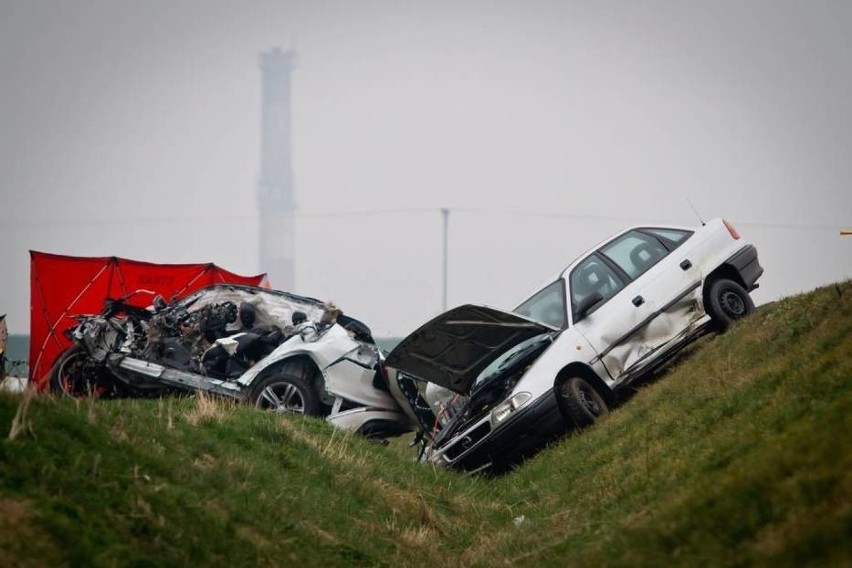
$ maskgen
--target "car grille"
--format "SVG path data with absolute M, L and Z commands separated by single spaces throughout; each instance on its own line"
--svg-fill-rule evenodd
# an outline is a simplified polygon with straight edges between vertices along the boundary
M 447 447 L 444 452 L 445 457 L 450 461 L 454 461 L 489 434 L 491 430 L 489 421 L 485 419 L 482 423 L 455 439 L 452 446 Z

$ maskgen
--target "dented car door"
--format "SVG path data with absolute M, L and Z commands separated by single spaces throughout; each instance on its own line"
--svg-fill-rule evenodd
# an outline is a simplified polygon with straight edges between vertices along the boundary
M 690 231 L 648 228 L 631 231 L 604 247 L 601 252 L 609 258 L 631 278 L 638 280 L 640 286 L 637 293 L 643 300 L 651 303 L 656 309 L 648 315 L 650 319 L 642 335 L 641 341 L 650 349 L 649 354 L 667 345 L 678 336 L 691 329 L 693 325 L 702 315 L 700 308 L 702 274 L 699 268 L 701 257 L 696 249 L 697 240 L 689 238 L 694 234 Z
M 644 300 L 638 292 L 639 286 L 634 282 L 627 282 L 600 254 L 594 253 L 579 263 L 569 274 L 569 290 L 575 327 L 586 339 L 597 354 L 596 360 L 602 361 L 609 375 L 616 380 L 629 368 L 643 358 L 650 350 L 642 335 L 656 306 L 652 301 Z M 585 312 L 580 312 L 584 299 L 600 293 L 600 301 Z

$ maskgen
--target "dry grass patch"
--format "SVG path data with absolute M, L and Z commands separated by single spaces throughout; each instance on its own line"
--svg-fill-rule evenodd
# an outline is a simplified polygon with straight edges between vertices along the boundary
M 406 528 L 399 532 L 398 536 L 402 544 L 410 548 L 427 549 L 435 544 L 436 540 L 440 537 L 440 533 L 432 528 L 421 525 L 413 528 Z
M 372 458 L 364 452 L 355 451 L 354 443 L 355 434 L 337 429 L 332 430 L 331 437 L 323 434 L 312 434 L 305 431 L 304 420 L 310 420 L 311 418 L 294 419 L 290 417 L 282 417 L 278 425 L 293 439 L 310 447 L 320 456 L 331 462 L 344 465 L 356 471 L 370 469 L 370 462 Z
M 23 434 L 27 434 L 34 438 L 36 438 L 29 416 L 29 410 L 32 402 L 38 395 L 36 389 L 30 388 L 25 390 L 20 399 L 14 418 L 13 418 L 8 436 L 9 440 L 15 440 Z
M 203 391 L 199 391 L 194 395 L 195 405 L 182 414 L 188 423 L 194 426 L 204 422 L 220 422 L 227 418 L 235 408 L 236 402 L 231 400 L 212 396 Z
M 196 468 L 205 471 L 209 471 L 213 470 L 218 467 L 218 460 L 213 456 L 209 454 L 203 454 L 194 460 L 192 465 Z
M 394 515 L 397 515 L 415 523 L 419 527 L 428 529 L 439 534 L 443 534 L 443 529 L 449 522 L 433 509 L 420 494 L 408 489 L 402 489 L 381 479 L 374 479 L 370 481 L 377 495 L 383 499 Z

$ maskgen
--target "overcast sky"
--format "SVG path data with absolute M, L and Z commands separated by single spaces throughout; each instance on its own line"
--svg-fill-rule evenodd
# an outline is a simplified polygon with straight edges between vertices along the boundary
M 449 306 L 473 301 L 508 309 L 587 248 L 625 226 L 642 223 L 697 224 L 687 197 L 704 217 L 727 217 L 758 247 L 766 272 L 754 297 L 760 303 L 852 276 L 852 237 L 839 237 L 839 229 L 852 227 L 852 1 L 607 2 L 565 1 L 342 1 L 0 0 L 0 314 L 6 312 L 11 334 L 29 331 L 29 249 L 83 256 L 121 256 L 154 262 L 214 262 L 239 273 L 259 273 L 256 201 L 260 131 L 260 52 L 278 46 L 299 53 L 293 83 L 296 256 L 296 292 L 335 301 L 344 311 L 367 322 L 378 336 L 403 336 L 442 310 L 441 207 L 450 207 Z

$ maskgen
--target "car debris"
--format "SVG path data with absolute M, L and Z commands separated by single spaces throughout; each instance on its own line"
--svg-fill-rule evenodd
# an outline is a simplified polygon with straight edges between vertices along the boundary
M 316 299 L 249 285 L 218 284 L 205 287 L 171 304 L 157 295 L 146 309 L 130 303 L 132 295 L 151 293 L 141 289 L 124 298 L 108 300 L 101 314 L 76 316 L 79 323 L 67 333 L 75 344 L 61 354 L 51 368 L 49 383 L 52 390 L 72 396 L 93 395 L 103 397 L 155 396 L 182 391 L 202 391 L 242 401 L 262 409 L 277 412 L 321 416 L 337 427 L 375 437 L 388 437 L 413 430 L 415 422 L 393 396 L 382 354 L 366 324 L 343 313 L 337 306 Z

